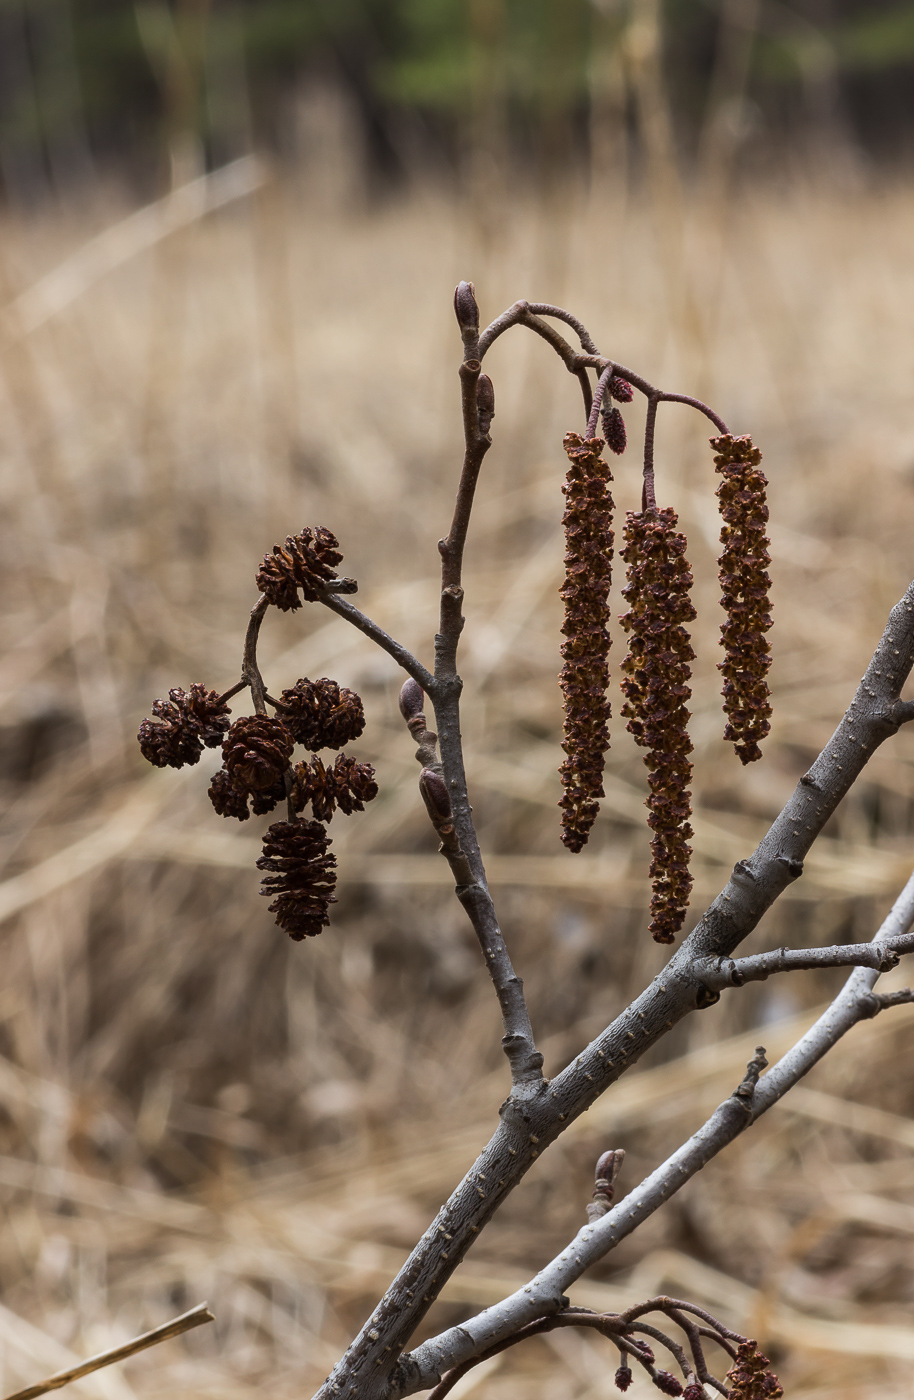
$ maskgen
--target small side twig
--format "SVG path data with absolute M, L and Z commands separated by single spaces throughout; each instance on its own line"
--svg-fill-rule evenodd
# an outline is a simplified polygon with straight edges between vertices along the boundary
M 98 1354 L 75 1366 L 56 1373 L 45 1380 L 6 1396 L 4 1400 L 32 1400 L 109 1365 L 122 1361 L 139 1352 L 197 1327 L 216 1320 L 205 1302 L 174 1319 L 128 1342 Z
M 257 645 L 261 626 L 269 606 L 269 601 L 265 595 L 261 595 L 251 611 L 250 618 L 245 637 L 242 666 L 242 675 L 244 683 L 250 686 L 255 713 L 262 715 L 266 715 L 265 696 L 265 686 L 259 668 L 257 658 Z
M 779 948 L 765 953 L 736 959 L 709 960 L 704 963 L 696 963 L 694 969 L 696 976 L 709 991 L 741 986 L 748 982 L 764 980 L 773 974 L 829 967 L 857 966 L 884 972 L 896 967 L 902 955 L 914 951 L 914 934 L 908 934 L 879 944 L 871 942 L 804 949 Z

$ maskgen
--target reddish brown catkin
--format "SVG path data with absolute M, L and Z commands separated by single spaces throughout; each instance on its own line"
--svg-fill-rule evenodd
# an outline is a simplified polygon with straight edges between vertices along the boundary
M 717 666 L 723 675 L 724 709 L 728 719 L 723 738 L 734 742 L 735 751 L 743 765 L 761 758 L 759 743 L 770 731 L 770 693 L 766 678 L 770 663 L 770 645 L 764 635 L 772 626 L 769 597 L 770 578 L 766 570 L 770 560 L 766 530 L 768 515 L 765 493 L 768 478 L 758 469 L 762 455 L 749 436 L 723 435 L 709 440 L 715 451 L 715 470 L 724 477 L 717 490 L 723 524 L 720 539 L 723 549 L 719 561 L 722 591 L 721 604 L 728 616 L 721 630 L 721 644 L 725 649 L 725 660 Z
M 628 584 L 622 592 L 631 608 L 620 620 L 630 636 L 621 689 L 627 698 L 621 710 L 638 745 L 650 751 L 643 760 L 649 768 L 649 825 L 654 832 L 650 873 L 653 887 L 650 930 L 655 941 L 670 944 L 683 922 L 692 883 L 689 867 L 691 827 L 690 789 L 692 744 L 687 733 L 690 665 L 695 656 L 684 624 L 697 616 L 688 595 L 693 576 L 685 556 L 686 538 L 675 529 L 679 519 L 673 509 L 654 510 L 627 513 L 624 534 Z
M 567 503 L 563 519 L 566 540 L 565 582 L 560 592 L 565 604 L 561 653 L 565 661 L 560 676 L 565 715 L 562 746 L 566 755 L 559 771 L 564 792 L 559 804 L 562 811 L 562 841 L 572 851 L 579 852 L 587 842 L 603 793 L 604 752 L 609 748 L 608 653 L 611 639 L 606 628 L 614 536 L 612 528 L 613 501 L 607 484 L 613 479 L 608 465 L 601 457 L 603 442 L 600 438 L 584 439 L 577 433 L 568 433 L 563 444 L 570 462 L 563 490 Z

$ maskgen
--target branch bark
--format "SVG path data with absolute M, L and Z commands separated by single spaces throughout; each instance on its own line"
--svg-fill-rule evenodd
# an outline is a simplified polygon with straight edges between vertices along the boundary
M 400 1396 L 436 1384 L 440 1375 L 466 1363 L 540 1317 L 559 1314 L 567 1307 L 566 1290 L 637 1228 L 696 1173 L 791 1089 L 854 1025 L 882 1009 L 872 991 L 879 970 L 857 968 L 829 1008 L 787 1054 L 763 1078 L 758 1077 L 758 1059 L 750 1068 L 750 1074 L 697 1132 L 625 1198 L 600 1218 L 589 1222 L 557 1257 L 515 1294 L 464 1323 L 426 1342 L 403 1361 L 412 1373 L 411 1389 L 392 1392 Z M 897 940 L 914 922 L 914 878 L 913 874 L 869 946 L 877 947 Z M 883 1004 L 895 1004 L 891 993 Z

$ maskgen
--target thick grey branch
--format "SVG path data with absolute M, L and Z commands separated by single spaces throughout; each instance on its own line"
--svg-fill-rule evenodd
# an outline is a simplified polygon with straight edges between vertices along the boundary
M 441 1375 L 537 1319 L 560 1312 L 567 1306 L 566 1291 L 589 1268 L 616 1247 L 718 1153 L 797 1083 L 852 1026 L 873 1014 L 871 990 L 879 971 L 857 968 L 823 1016 L 763 1078 L 758 1077 L 763 1060 L 759 1051 L 742 1083 L 691 1138 L 604 1216 L 589 1221 L 565 1250 L 516 1293 L 464 1323 L 426 1342 L 404 1359 L 417 1383 L 399 1396 L 435 1384 Z M 897 940 L 914 920 L 914 879 L 912 875 L 869 947 Z
M 654 981 L 559 1076 L 522 1098 L 512 1095 L 502 1108 L 500 1124 L 475 1164 L 445 1204 L 319 1396 L 326 1400 L 358 1381 L 359 1400 L 406 1395 L 418 1389 L 412 1357 L 393 1362 L 479 1232 L 543 1150 L 679 1020 L 720 996 L 706 987 L 694 969 L 731 956 L 779 896 L 803 872 L 803 858 L 878 746 L 900 727 L 896 714 L 902 688 L 914 661 L 914 583 L 891 613 L 873 658 L 841 723 L 750 858 L 737 864 L 727 885 Z M 462 777 L 456 706 L 436 705 L 445 778 L 451 781 L 446 754 L 455 755 Z M 724 1128 L 731 1120 L 745 1127 L 743 1107 L 729 1101 L 718 1110 Z M 468 844 L 476 834 L 458 825 L 461 844 L 473 860 Z M 859 969 L 850 979 L 875 975 Z M 616 1217 L 618 1206 L 597 1225 Z

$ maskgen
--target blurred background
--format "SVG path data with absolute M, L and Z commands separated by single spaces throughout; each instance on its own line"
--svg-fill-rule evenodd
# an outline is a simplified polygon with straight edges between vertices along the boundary
M 771 483 L 775 722 L 764 761 L 744 772 L 719 735 L 716 485 L 704 421 L 671 404 L 660 414 L 658 496 L 678 510 L 694 570 L 695 918 L 761 834 L 840 717 L 910 572 L 914 501 L 914 4 L 835 0 L 464 0 L 179 0 L 5 0 L 0 7 L 0 432 L 3 617 L 0 623 L 0 940 L 0 1243 L 2 1394 L 209 1299 L 218 1323 L 78 1385 L 85 1397 L 310 1395 L 490 1132 L 507 1086 L 496 1007 L 419 801 L 393 663 L 317 605 L 266 621 L 261 654 L 270 691 L 326 674 L 362 693 L 369 723 L 355 752 L 376 765 L 382 794 L 363 814 L 333 822 L 341 898 L 322 938 L 295 946 L 271 923 L 254 868 L 265 819 L 239 827 L 214 815 L 205 794 L 218 754 L 180 773 L 145 766 L 133 737 L 153 698 L 180 684 L 233 685 L 259 558 L 306 522 L 336 531 L 365 609 L 428 661 L 436 617 L 437 539 L 446 531 L 461 450 L 453 284 L 472 278 L 486 320 L 521 296 L 568 305 L 607 353 L 670 389 L 701 396 L 762 446 Z M 504 926 L 552 1073 L 562 1067 L 662 964 L 646 930 L 648 843 L 641 758 L 616 720 L 602 815 L 583 855 L 572 858 L 558 841 L 562 434 L 582 426 L 578 386 L 541 341 L 514 329 L 490 353 L 498 406 L 468 554 L 465 719 L 472 797 Z M 615 1308 L 661 1290 L 694 1298 L 764 1343 L 795 1400 L 908 1397 L 914 1348 L 913 1015 L 904 1007 L 858 1028 L 808 1080 L 573 1291 L 578 1303 Z M 678 1028 L 538 1163 L 434 1309 L 427 1330 L 454 1323 L 520 1284 L 582 1224 L 597 1154 L 623 1145 L 626 1189 L 655 1165 L 737 1084 L 756 1044 L 784 1051 L 844 979 L 812 972 L 733 993 Z M 912 869 L 914 734 L 904 732 L 882 748 L 749 948 L 869 938 Z M 461 1393 L 496 1400 L 610 1397 L 613 1359 L 589 1338 L 557 1333 L 472 1372 Z M 637 507 L 640 405 L 625 409 L 631 448 L 614 466 L 618 510 Z

